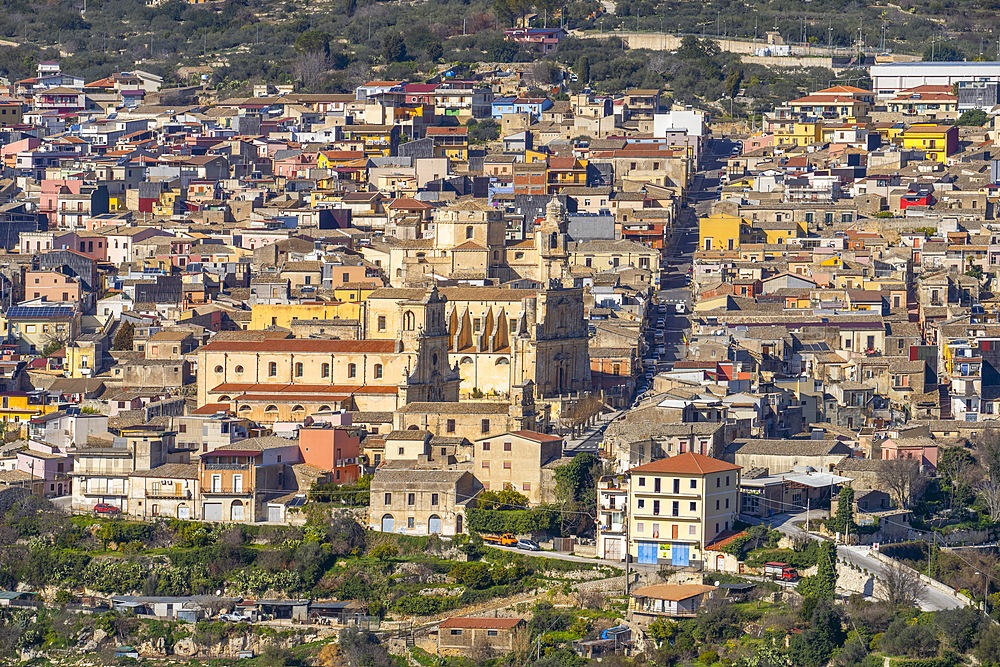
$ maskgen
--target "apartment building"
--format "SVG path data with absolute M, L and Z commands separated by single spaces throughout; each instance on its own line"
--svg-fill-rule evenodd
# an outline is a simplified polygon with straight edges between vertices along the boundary
M 740 466 L 698 454 L 689 452 L 632 468 L 628 472 L 629 553 L 637 562 L 645 564 L 668 564 L 678 567 L 685 567 L 705 561 L 704 547 L 722 532 L 731 528 L 739 512 Z

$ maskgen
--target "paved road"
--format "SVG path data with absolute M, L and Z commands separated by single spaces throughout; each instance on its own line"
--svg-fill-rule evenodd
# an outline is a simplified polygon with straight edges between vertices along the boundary
M 871 555 L 872 548 L 864 546 L 856 546 L 838 545 L 837 550 L 838 557 L 869 571 L 878 579 L 885 575 L 886 564 Z M 964 601 L 938 588 L 925 586 L 918 598 L 919 607 L 925 611 L 936 611 L 966 606 Z M 789 536 L 819 540 L 824 540 L 820 536 L 807 532 L 801 527 L 805 524 L 806 512 L 776 515 L 769 518 L 768 522 L 772 527 Z M 827 516 L 826 510 L 810 511 L 810 518 L 819 518 Z M 763 523 L 754 519 L 753 523 Z

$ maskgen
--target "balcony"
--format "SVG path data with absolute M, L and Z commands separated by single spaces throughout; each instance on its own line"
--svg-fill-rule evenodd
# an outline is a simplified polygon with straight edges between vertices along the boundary
M 253 490 L 243 489 L 235 490 L 231 487 L 227 489 L 223 487 L 218 487 L 212 489 L 202 491 L 203 495 L 242 497 L 248 497 L 253 495 Z
M 232 470 L 249 470 L 249 464 L 221 463 L 204 463 L 204 469 L 207 470 L 217 471 Z
M 159 490 L 151 490 L 146 492 L 146 497 L 150 499 L 163 499 L 186 500 L 191 500 L 193 496 L 191 490 L 165 489 L 161 489 Z

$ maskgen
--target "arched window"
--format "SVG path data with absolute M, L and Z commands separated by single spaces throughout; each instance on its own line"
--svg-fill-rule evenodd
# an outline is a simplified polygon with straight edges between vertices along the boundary
M 220 397 L 219 397 L 218 401 L 221 402 L 227 402 L 231 401 L 231 399 L 228 395 L 224 395 Z
M 349 378 L 355 378 L 357 374 L 357 365 L 351 362 L 348 366 L 348 370 L 347 374 Z
M 265 409 L 265 413 L 277 413 L 278 409 L 277 406 L 272 404 L 273 405 L 268 405 Z
M 322 377 L 326 378 L 330 377 L 330 365 L 329 363 L 325 363 L 323 364 L 322 365 Z
M 495 364 L 496 366 L 505 365 L 509 365 L 510 361 L 505 357 L 501 357 L 496 360 Z
M 465 232 L 465 238 L 468 239 L 472 239 L 474 235 L 474 230 L 473 226 L 467 226 Z
M 438 356 L 436 353 L 432 354 L 432 365 L 436 367 L 438 363 Z
M 415 317 L 412 311 L 406 311 L 403 315 L 403 329 L 407 331 L 411 331 L 414 329 L 415 321 Z
M 473 359 L 469 356 L 461 357 L 460 364 L 464 365 L 467 364 L 471 364 L 473 363 Z
M 214 368 L 215 373 L 222 373 L 225 371 L 224 370 L 223 366 L 219 365 Z
M 293 413 L 300 412 L 304 412 L 305 410 L 303 406 L 301 405 L 296 405 L 292 407 L 292 411 Z
M 295 365 L 295 377 L 302 377 L 304 372 L 304 366 L 302 362 L 297 362 Z
M 237 365 L 234 370 L 236 374 L 242 374 L 244 371 L 244 367 L 241 365 Z
M 247 405 L 243 405 L 239 408 L 239 412 L 249 412 L 252 410 L 251 406 Z
M 268 365 L 268 373 L 269 377 L 275 377 L 277 374 L 277 366 L 276 362 L 270 362 Z
M 373 375 L 374 379 L 379 379 L 383 377 L 383 364 L 374 364 Z
M 323 405 L 319 407 L 318 412 L 329 412 L 331 411 L 331 407 L 327 405 Z

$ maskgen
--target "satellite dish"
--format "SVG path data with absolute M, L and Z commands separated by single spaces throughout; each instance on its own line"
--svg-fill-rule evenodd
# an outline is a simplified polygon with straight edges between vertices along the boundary
M 714 584 L 715 587 L 719 587 L 721 584 L 721 582 L 719 581 L 715 581 Z

